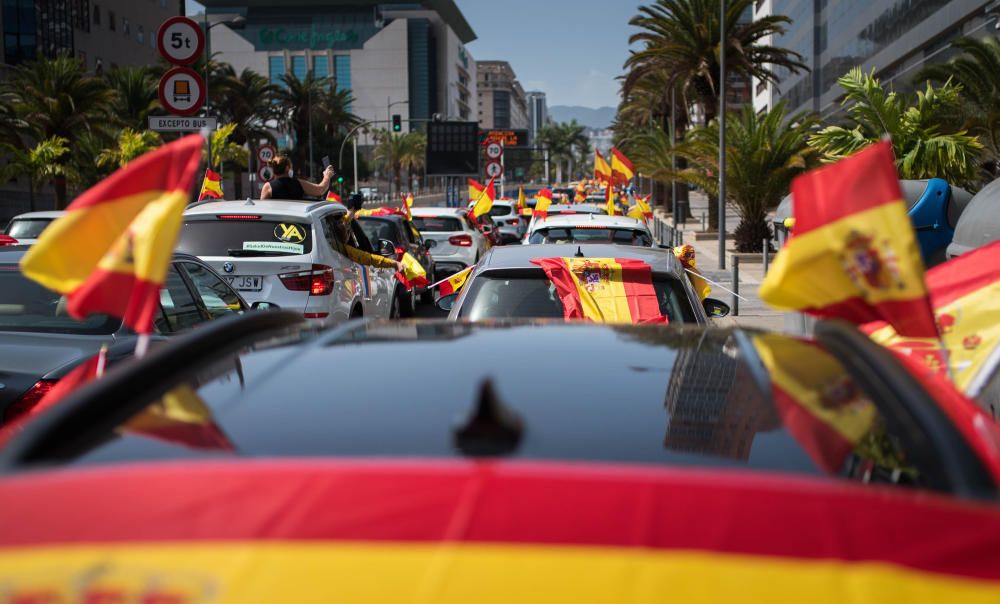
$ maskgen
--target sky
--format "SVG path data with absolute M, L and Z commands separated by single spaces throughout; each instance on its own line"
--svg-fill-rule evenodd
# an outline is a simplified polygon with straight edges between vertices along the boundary
M 618 106 L 618 83 L 615 78 L 622 73 L 622 65 L 628 55 L 628 38 L 633 30 L 627 23 L 641 4 L 649 3 L 637 0 L 455 0 L 476 33 L 478 39 L 466 46 L 475 60 L 508 60 L 524 89 L 545 91 L 548 105 L 577 105 L 587 107 Z M 188 15 L 200 11 L 202 7 L 194 1 L 187 0 Z

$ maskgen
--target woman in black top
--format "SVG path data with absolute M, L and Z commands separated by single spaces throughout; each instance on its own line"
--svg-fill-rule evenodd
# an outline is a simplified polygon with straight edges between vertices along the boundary
M 271 181 L 264 184 L 261 191 L 261 199 L 274 199 L 303 200 L 306 196 L 321 198 L 325 195 L 330 185 L 334 172 L 333 166 L 329 166 L 324 170 L 322 182 L 315 184 L 303 179 L 293 178 L 291 162 L 287 156 L 280 155 L 274 157 L 269 163 L 275 174 L 275 178 Z

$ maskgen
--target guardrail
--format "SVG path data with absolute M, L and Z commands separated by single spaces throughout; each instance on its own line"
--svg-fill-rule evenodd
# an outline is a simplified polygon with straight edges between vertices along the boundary
M 652 227 L 653 235 L 659 245 L 668 245 L 672 247 L 676 247 L 684 244 L 683 231 L 675 227 L 659 216 L 654 216 Z

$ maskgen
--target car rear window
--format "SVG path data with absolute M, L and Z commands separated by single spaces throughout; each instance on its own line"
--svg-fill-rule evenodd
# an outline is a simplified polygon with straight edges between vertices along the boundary
M 104 315 L 92 315 L 83 320 L 76 320 L 69 315 L 65 297 L 23 276 L 17 264 L 0 264 L 0 331 L 62 333 L 84 335 L 99 335 L 110 334 L 118 330 L 121 324 L 120 320 Z
M 42 232 L 54 219 L 48 218 L 40 218 L 36 219 L 32 218 L 30 219 L 14 219 L 7 227 L 6 234 L 16 239 L 37 239 Z
M 504 205 L 502 206 L 494 205 L 490 211 L 490 216 L 508 216 L 514 213 L 513 211 L 513 207 Z
M 458 217 L 438 216 L 429 217 L 413 216 L 413 222 L 417 229 L 422 232 L 455 232 L 463 230 Z
M 653 245 L 652 239 L 647 232 L 634 229 L 611 228 L 568 227 L 566 228 L 541 228 L 532 233 L 529 242 L 533 244 L 566 243 L 609 243 L 649 247 Z
M 502 271 L 481 273 L 471 282 L 459 314 L 461 318 L 472 320 L 511 318 L 564 318 L 564 308 L 554 287 L 541 270 L 524 270 L 513 272 Z M 677 279 L 664 275 L 657 275 L 652 282 L 658 298 L 661 312 L 672 322 L 695 323 L 695 315 L 683 286 Z
M 384 239 L 390 241 L 395 245 L 399 244 L 398 230 L 395 223 L 385 220 L 374 218 L 363 218 L 357 219 L 361 227 L 366 235 L 373 244 L 380 239 Z
M 207 220 L 187 220 L 182 227 L 177 250 L 197 256 L 232 256 L 243 257 L 300 255 L 310 253 L 312 248 L 312 230 L 309 223 L 283 220 L 251 219 L 211 219 Z

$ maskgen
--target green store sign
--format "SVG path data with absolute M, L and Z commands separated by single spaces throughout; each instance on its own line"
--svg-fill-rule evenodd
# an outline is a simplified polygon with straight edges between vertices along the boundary
M 280 27 L 278 28 L 261 28 L 257 33 L 255 43 L 256 48 L 269 49 L 314 49 L 357 48 L 363 42 L 361 34 L 357 30 L 344 29 L 290 28 Z

